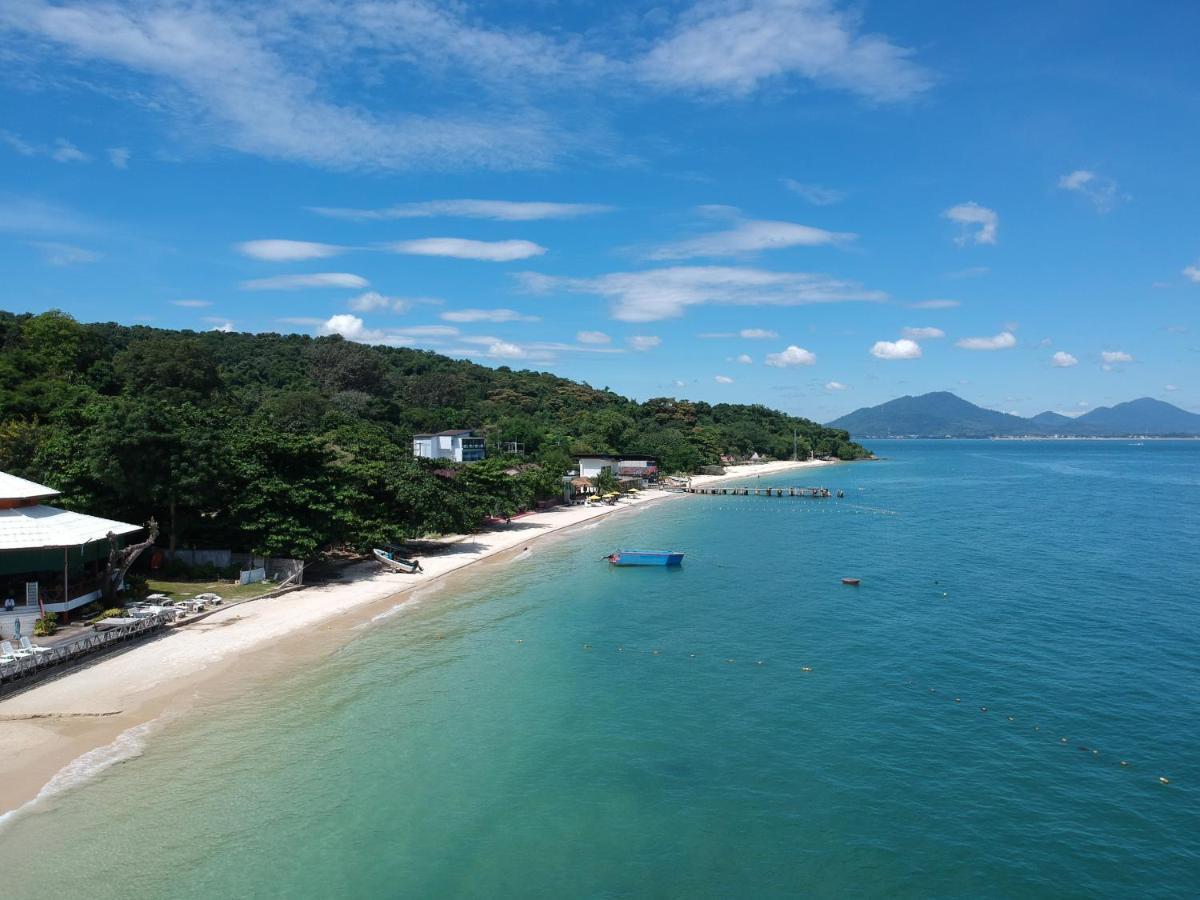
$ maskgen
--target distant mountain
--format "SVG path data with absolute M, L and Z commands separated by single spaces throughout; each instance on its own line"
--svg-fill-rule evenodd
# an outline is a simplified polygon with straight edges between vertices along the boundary
M 1118 404 L 1111 407 L 1100 407 L 1079 417 L 1076 422 L 1099 430 L 1107 434 L 1140 434 L 1151 435 L 1174 434 L 1200 435 L 1200 415 L 1188 412 L 1171 404 L 1148 397 Z
M 977 406 L 949 392 L 935 392 L 917 396 L 904 396 L 873 407 L 860 409 L 834 421 L 831 425 L 862 437 L 913 436 L 942 437 L 985 437 L 1027 433 L 1030 427 L 1029 420 Z
M 1161 401 L 1145 398 L 1095 410 L 1076 419 L 1049 411 L 1027 418 L 982 408 L 948 392 L 934 392 L 918 396 L 905 396 L 873 407 L 861 408 L 828 424 L 833 427 L 849 431 L 855 439 L 878 438 L 891 436 L 938 437 L 1070 436 L 1200 435 L 1200 416 Z

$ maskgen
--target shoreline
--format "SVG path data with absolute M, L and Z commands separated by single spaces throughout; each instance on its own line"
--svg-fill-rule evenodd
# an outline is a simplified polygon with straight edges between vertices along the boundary
M 159 719 L 178 719 L 200 703 L 204 687 L 216 692 L 235 668 L 269 671 L 283 677 L 306 659 L 331 653 L 350 642 L 363 626 L 391 615 L 427 589 L 443 590 L 451 576 L 469 572 L 481 563 L 515 561 L 535 542 L 617 513 L 686 494 L 650 489 L 615 506 L 558 508 L 529 514 L 495 530 L 446 541 L 446 551 L 422 558 L 423 573 L 414 576 L 380 571 L 372 560 L 347 568 L 348 580 L 314 586 L 221 609 L 203 620 L 80 670 L 40 684 L 0 702 L 0 826 L 12 815 L 88 779 L 71 770 L 76 763 L 120 744 L 129 734 L 141 741 Z M 837 464 L 815 461 L 783 461 L 740 466 L 722 476 L 698 475 L 691 478 L 696 486 Z M 315 629 L 322 630 L 322 641 L 312 640 Z

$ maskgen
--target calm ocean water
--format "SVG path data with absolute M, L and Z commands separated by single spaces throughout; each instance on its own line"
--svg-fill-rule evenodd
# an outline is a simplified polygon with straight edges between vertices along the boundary
M 873 442 L 888 459 L 789 477 L 845 490 L 845 500 L 689 497 L 655 504 L 535 547 L 533 554 L 364 628 L 360 639 L 284 682 L 253 684 L 221 710 L 171 723 L 145 740 L 141 753 L 11 823 L 0 835 L 3 895 L 30 898 L 386 897 L 846 897 L 1193 897 L 1200 888 L 1200 442 L 912 442 Z M 689 554 L 682 571 L 612 570 L 598 558 L 620 545 L 670 546 Z

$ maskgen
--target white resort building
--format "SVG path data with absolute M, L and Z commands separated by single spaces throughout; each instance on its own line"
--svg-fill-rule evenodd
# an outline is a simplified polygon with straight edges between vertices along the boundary
M 444 459 L 459 462 L 473 462 L 485 459 L 485 438 L 476 435 L 473 429 L 465 430 L 449 430 L 433 434 L 416 434 L 413 439 L 413 454 L 415 458 Z
M 0 617 L 25 616 L 32 627 L 32 619 L 44 612 L 65 613 L 100 598 L 110 547 L 108 537 L 112 533 L 119 547 L 124 545 L 124 539 L 142 530 L 140 526 L 95 517 L 46 505 L 42 502 L 61 496 L 60 491 L 0 472 Z M 6 613 L 5 608 L 11 598 L 14 609 Z

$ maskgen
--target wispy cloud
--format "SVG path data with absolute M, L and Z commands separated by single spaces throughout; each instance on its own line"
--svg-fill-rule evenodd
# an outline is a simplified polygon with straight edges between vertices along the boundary
M 756 220 L 742 220 L 729 229 L 664 245 L 650 252 L 648 258 L 656 260 L 678 260 L 699 257 L 722 257 L 754 254 L 762 251 L 800 246 L 818 246 L 842 244 L 855 240 L 857 236 L 850 233 L 837 233 L 814 227 L 782 221 Z
M 35 234 L 58 235 L 63 234 L 82 235 L 98 231 L 99 227 L 75 211 L 35 198 L 17 198 L 8 199 L 0 198 L 0 231 L 21 234 Z
M 236 245 L 237 251 L 245 256 L 261 260 L 279 262 L 326 258 L 345 252 L 346 248 L 330 244 L 279 239 L 264 239 L 243 242 Z
M 484 261 L 503 262 L 529 258 L 547 253 L 547 248 L 527 240 L 482 241 L 447 237 L 436 237 L 396 242 L 385 245 L 385 249 L 400 254 L 447 257 Z
M 98 252 L 66 243 L 46 241 L 32 241 L 28 244 L 40 252 L 45 262 L 51 265 L 61 267 L 95 262 L 103 258 L 103 254 Z
M 749 354 L 743 353 L 732 359 L 738 363 L 746 365 L 753 364 L 754 360 Z
M 6 130 L 0 130 L 0 141 L 22 156 L 31 157 L 45 157 L 61 163 L 82 163 L 89 162 L 91 157 L 65 138 L 58 137 L 52 145 L 47 146 L 29 141 L 17 134 Z M 0 17 L 0 28 L 4 20 Z
M 932 299 L 908 304 L 908 308 L 919 310 L 937 310 L 955 308 L 961 306 L 960 301 L 948 299 Z
M 1008 349 L 1016 346 L 1017 342 L 1015 335 L 1008 331 L 1004 331 L 996 335 L 988 337 L 968 337 L 957 340 L 955 345 L 963 349 L 981 351 L 992 351 Z
M 120 147 L 113 147 L 106 150 L 111 166 L 123 170 L 128 168 L 128 164 L 131 157 L 131 152 L 128 148 Z
M 350 273 L 320 273 L 283 275 L 258 279 L 254 279 L 241 282 L 240 287 L 245 290 L 290 290 L 310 288 L 342 288 L 359 289 L 367 287 L 369 282 L 361 276 Z
M 1084 197 L 1101 213 L 1107 213 L 1121 203 L 1129 199 L 1128 195 L 1122 193 L 1116 181 L 1109 177 L 1101 175 L 1089 170 L 1080 169 L 1059 177 L 1057 184 L 1059 188 Z
M 351 298 L 348 302 L 349 309 L 359 312 L 371 312 L 385 309 L 397 313 L 402 313 L 406 312 L 419 303 L 441 303 L 431 298 L 418 298 L 387 296 L 375 291 L 368 291 Z
M 922 350 L 918 343 L 910 339 L 902 339 L 895 341 L 876 341 L 869 351 L 875 357 L 886 360 L 908 360 L 922 357 Z
M 184 308 L 204 308 L 212 305 L 211 301 L 199 299 L 179 299 L 170 301 L 171 305 Z
M 645 78 L 660 87 L 742 97 L 768 83 L 798 78 L 829 88 L 845 90 L 876 102 L 905 100 L 928 89 L 934 82 L 930 72 L 912 60 L 912 52 L 879 35 L 861 33 L 859 16 L 839 8 L 832 0 L 728 0 L 699 3 L 686 12 L 672 32 L 654 46 L 639 65 Z
M 839 392 L 849 389 L 846 384 L 836 381 L 831 381 L 825 384 L 825 390 L 832 392 Z
M 765 364 L 772 367 L 783 368 L 798 366 L 813 366 L 817 360 L 816 355 L 805 349 L 795 345 L 790 345 L 780 352 L 767 354 Z
M 738 336 L 744 339 L 769 339 L 778 337 L 777 331 L 759 328 L 743 328 L 738 332 Z
M 641 335 L 636 335 L 628 338 L 628 342 L 633 350 L 638 351 L 646 351 L 654 348 L 660 346 L 662 342 L 661 338 L 657 336 Z
M 960 226 L 955 242 L 960 245 L 971 243 L 979 245 L 991 245 L 997 243 L 999 218 L 996 212 L 973 201 L 947 208 L 942 215 Z
M 639 272 L 612 273 L 594 278 L 571 278 L 527 272 L 518 276 L 526 289 L 541 293 L 557 290 L 600 296 L 610 300 L 612 317 L 627 322 L 649 322 L 682 316 L 689 307 L 703 305 L 762 305 L 787 306 L 854 301 L 878 302 L 887 298 L 884 292 L 864 288 L 858 283 L 836 279 L 826 275 L 796 272 L 780 272 L 738 267 L 696 267 L 678 266 Z
M 1064 351 L 1056 351 L 1051 358 L 1051 363 L 1053 367 L 1064 368 L 1073 367 L 1078 365 L 1078 359 L 1073 355 Z
M 50 155 L 56 161 L 61 163 L 88 162 L 92 158 L 69 141 L 63 138 L 57 138 Z
M 1182 270 L 1182 274 L 1188 279 L 1193 282 L 1200 283 L 1200 261 L 1195 265 L 1189 265 Z
M 905 327 L 900 331 L 903 337 L 918 341 L 929 339 L 937 339 L 945 336 L 945 332 L 941 329 L 934 327 Z
M 606 333 L 599 331 L 579 331 L 576 335 L 576 339 L 579 343 L 586 344 L 607 344 L 611 342 L 612 338 Z
M 1116 364 L 1134 362 L 1134 357 L 1130 354 L 1123 351 L 1102 351 L 1101 356 L 1103 363 L 1111 365 Z
M 724 375 L 714 375 L 714 382 L 721 384 L 732 384 L 735 380 L 731 377 Z
M 503 323 L 512 322 L 533 322 L 540 321 L 540 317 L 532 315 L 527 315 L 511 309 L 502 308 L 494 309 L 463 309 L 443 312 L 440 316 L 443 320 L 462 323 L 481 322 Z
M 813 205 L 820 206 L 833 205 L 842 201 L 846 196 L 844 192 L 817 184 L 803 183 L 791 178 L 783 178 L 783 183 L 788 189 Z
M 311 211 L 323 216 L 353 221 L 384 221 L 416 218 L 453 217 L 507 221 L 525 221 L 567 219 L 612 211 L 613 207 L 604 204 L 466 199 L 454 199 L 405 203 L 379 209 L 365 209 L 326 207 L 308 207 Z

